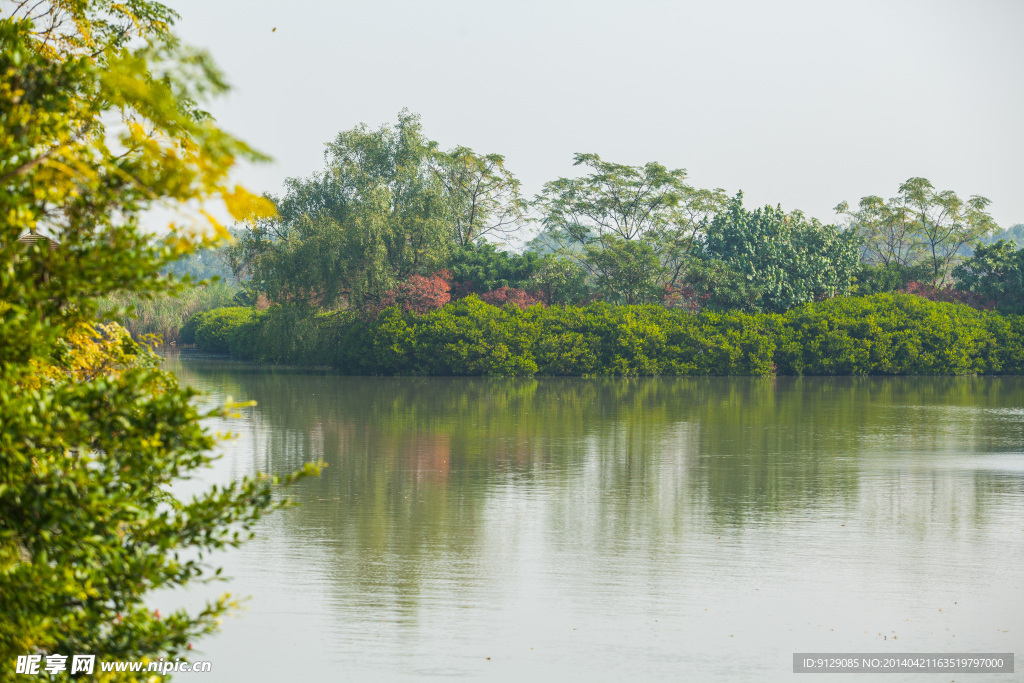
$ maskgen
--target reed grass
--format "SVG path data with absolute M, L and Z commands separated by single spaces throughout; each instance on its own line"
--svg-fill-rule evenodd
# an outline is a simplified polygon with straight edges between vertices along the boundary
M 100 299 L 101 313 L 107 314 L 128 310 L 128 314 L 114 315 L 115 319 L 129 331 L 134 339 L 149 334 L 158 335 L 164 345 L 177 345 L 179 330 L 184 321 L 195 313 L 233 305 L 237 287 L 223 281 L 191 287 L 173 295 L 162 295 L 148 300 L 130 292 L 110 294 Z

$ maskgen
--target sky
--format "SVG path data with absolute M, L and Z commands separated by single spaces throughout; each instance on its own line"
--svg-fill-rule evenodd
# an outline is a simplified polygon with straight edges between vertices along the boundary
M 835 223 L 834 206 L 867 195 L 894 196 L 905 179 L 925 176 L 940 190 L 990 198 L 990 213 L 1003 228 L 1024 220 L 1024 0 L 839 2 L 689 1 L 378 0 L 353 2 L 164 0 L 182 15 L 176 30 L 185 42 L 209 50 L 233 87 L 231 94 L 206 105 L 223 127 L 274 158 L 273 163 L 240 167 L 236 178 L 251 191 L 280 194 L 285 177 L 305 177 L 323 168 L 324 144 L 362 122 L 373 128 L 394 122 L 403 107 L 421 115 L 424 133 L 447 149 L 461 144 L 481 153 L 501 153 L 530 198 L 553 178 L 582 174 L 572 163 L 574 152 L 593 152 L 614 163 L 638 165 L 651 161 L 687 170 L 692 186 L 742 191 L 747 207 L 775 203 Z

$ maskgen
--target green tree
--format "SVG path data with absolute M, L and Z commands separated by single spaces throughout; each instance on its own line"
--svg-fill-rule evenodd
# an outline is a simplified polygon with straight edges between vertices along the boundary
M 739 273 L 761 293 L 756 308 L 769 312 L 783 312 L 798 304 L 846 293 L 849 289 L 858 265 L 858 239 L 854 233 L 807 218 L 800 212 L 784 213 L 780 207 L 769 207 L 750 211 L 742 207 L 742 192 L 731 201 L 727 210 L 717 215 L 708 227 L 703 252 L 704 258 L 723 261 L 733 270 Z
M 526 288 L 539 292 L 544 302 L 549 304 L 576 305 L 580 304 L 590 297 L 590 291 L 586 279 L 586 272 L 576 261 L 571 259 L 548 255 L 541 259 L 539 266 L 531 279 L 531 284 Z
M 1024 249 L 1015 249 L 1013 244 L 1002 239 L 991 245 L 977 244 L 971 257 L 966 259 L 952 270 L 956 289 L 963 291 L 975 292 L 988 301 L 994 301 L 998 310 L 1008 313 L 1024 313 Z
M 289 181 L 285 197 L 275 200 L 279 217 L 254 222 L 235 248 L 234 263 L 276 301 L 318 305 L 333 308 L 346 301 L 356 303 L 379 296 L 412 274 L 431 272 L 443 266 L 451 246 L 450 207 L 440 183 L 429 167 L 434 144 L 424 137 L 418 115 L 400 112 L 397 125 L 371 130 L 364 124 L 339 134 L 326 150 L 327 168 L 309 179 Z
M 998 226 L 985 209 L 991 202 L 987 198 L 975 195 L 964 201 L 952 191 L 937 192 L 929 181 L 923 178 L 911 178 L 900 186 L 900 193 L 914 210 L 926 256 L 926 261 L 932 266 L 934 278 L 940 283 L 944 281 L 949 269 L 959 258 L 961 248 L 997 230 Z
M 901 184 L 897 196 L 887 201 L 875 196 L 863 197 L 857 212 L 851 212 L 846 201 L 836 207 L 836 211 L 851 217 L 851 228 L 861 236 L 868 260 L 883 265 L 913 266 L 925 263 L 930 267 L 933 280 L 940 284 L 944 282 L 951 268 L 961 258 L 964 247 L 999 229 L 987 210 L 990 200 L 976 195 L 964 200 L 952 191 L 937 191 L 926 178 L 914 177 Z
M 145 0 L 121 2 L 13 3 L 0 16 L 0 293 L 0 591 L 0 663 L 9 668 L 18 655 L 38 653 L 93 653 L 102 658 L 185 657 L 190 640 L 212 630 L 230 603 L 224 598 L 197 612 L 154 613 L 145 600 L 150 591 L 184 585 L 219 573 L 205 561 L 207 551 L 239 544 L 262 513 L 274 506 L 270 478 L 245 479 L 180 502 L 171 496 L 171 484 L 211 461 L 212 438 L 200 425 L 201 414 L 172 376 L 159 370 L 156 358 L 116 326 L 93 326 L 100 296 L 121 291 L 150 295 L 175 288 L 158 269 L 207 240 L 201 211 L 159 243 L 139 227 L 139 213 L 155 206 L 179 206 L 222 198 L 236 218 L 268 208 L 253 196 L 226 183 L 234 159 L 261 156 L 217 127 L 196 105 L 204 97 L 224 90 L 223 80 L 205 55 L 182 47 L 169 31 L 176 15 L 161 4 Z M 48 237 L 27 245 L 18 239 L 26 230 Z
M 403 109 L 396 125 L 371 130 L 364 124 L 339 134 L 326 148 L 326 169 L 305 179 L 289 179 L 284 196 L 275 200 L 278 216 L 252 223 L 230 253 L 234 270 L 277 301 L 317 305 L 328 308 L 374 301 L 412 274 L 430 275 L 450 265 L 452 250 L 466 249 L 488 237 L 507 236 L 518 227 L 524 206 L 517 179 L 505 167 L 501 155 L 479 156 L 463 146 L 444 153 L 424 135 L 419 117 Z
M 676 286 L 670 286 L 667 293 L 677 292 L 681 302 L 692 308 L 702 308 L 719 311 L 752 311 L 761 309 L 762 288 L 763 283 L 750 279 L 747 274 L 728 262 L 716 259 L 700 258 L 696 255 L 687 260 L 681 267 Z
M 432 169 L 440 183 L 449 207 L 452 238 L 456 247 L 465 247 L 485 239 L 506 239 L 519 230 L 523 221 L 527 203 L 520 194 L 520 181 L 504 166 L 504 157 L 498 154 L 478 155 L 468 148 L 459 146 L 447 152 L 434 151 L 431 158 Z
M 540 259 L 536 254 L 529 252 L 519 254 L 500 251 L 492 244 L 484 242 L 468 244 L 454 250 L 450 263 L 453 284 L 463 287 L 466 291 L 457 291 L 460 294 L 489 292 L 502 287 L 525 288 L 529 283 L 531 278 L 539 267 Z
M 884 264 L 875 264 L 868 262 L 862 262 L 855 276 L 856 280 L 856 294 L 861 295 L 869 295 L 903 290 L 912 282 L 928 283 L 933 280 L 931 268 L 927 264 L 905 265 L 895 262 Z
M 866 263 L 887 268 L 912 268 L 921 263 L 925 255 L 924 247 L 919 234 L 920 223 L 915 219 L 907 197 L 897 197 L 887 201 L 877 196 L 867 196 L 860 200 L 857 211 L 852 211 L 846 201 L 836 207 L 836 212 L 848 216 L 849 228 L 859 236 L 862 244 L 862 254 Z
M 612 235 L 605 236 L 598 242 L 586 245 L 586 262 L 594 272 L 594 285 L 604 300 L 624 304 L 638 304 L 653 303 L 659 300 L 663 291 L 666 270 L 661 264 L 656 250 L 648 240 L 628 240 Z
M 640 166 L 629 166 L 603 161 L 597 154 L 575 154 L 574 165 L 589 167 L 593 172 L 581 178 L 559 178 L 546 184 L 533 204 L 542 214 L 543 232 L 535 242 L 540 246 L 553 242 L 558 243 L 564 253 L 579 255 L 581 251 L 570 249 L 574 244 L 591 247 L 586 251 L 588 261 L 606 246 L 618 250 L 618 255 L 605 260 L 611 263 L 625 255 L 621 242 L 643 240 L 657 255 L 662 267 L 660 276 L 670 282 L 675 282 L 689 253 L 699 244 L 708 220 L 725 206 L 727 199 L 723 189 L 707 190 L 695 188 L 686 183 L 687 174 L 684 169 L 669 169 L 655 162 Z M 632 249 L 637 255 L 646 249 Z

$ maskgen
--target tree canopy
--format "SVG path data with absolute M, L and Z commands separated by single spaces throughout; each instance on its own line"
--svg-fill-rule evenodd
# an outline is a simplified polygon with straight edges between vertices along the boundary
M 687 183 L 687 172 L 683 169 L 670 169 L 656 162 L 650 162 L 642 166 L 630 166 L 603 161 L 597 154 L 575 154 L 574 165 L 591 168 L 591 174 L 576 178 L 559 178 L 546 184 L 533 203 L 540 213 L 543 230 L 530 244 L 543 251 L 555 251 L 578 260 L 590 273 L 597 287 L 612 299 L 632 303 L 658 300 L 658 290 L 666 284 L 674 284 L 679 277 L 690 253 L 703 239 L 703 232 L 710 218 L 725 206 L 727 198 L 723 190 L 696 189 Z
M 545 236 L 550 240 L 563 241 L 566 248 L 574 243 L 599 247 L 606 238 L 616 238 L 605 243 L 613 245 L 619 240 L 645 240 L 655 244 L 666 268 L 677 272 L 682 258 L 700 242 L 706 222 L 726 205 L 727 197 L 724 190 L 697 189 L 688 184 L 686 169 L 670 169 L 656 162 L 650 162 L 642 166 L 628 166 L 604 161 L 596 154 L 579 153 L 574 156 L 574 165 L 589 167 L 593 172 L 580 178 L 559 178 L 546 184 L 533 203 L 540 212 Z
M 326 168 L 306 179 L 288 179 L 285 196 L 274 199 L 279 215 L 254 222 L 242 235 L 232 253 L 237 271 L 244 272 L 277 302 L 314 303 L 330 307 L 376 299 L 413 274 L 429 275 L 447 266 L 453 250 L 468 247 L 489 237 L 501 236 L 518 227 L 524 206 L 517 179 L 506 169 L 501 155 L 478 155 L 464 146 L 445 152 L 423 134 L 419 116 L 403 110 L 396 125 L 373 130 L 364 124 L 339 134 L 325 152 Z
M 927 264 L 935 281 L 944 282 L 951 268 L 960 260 L 964 247 L 997 231 L 998 227 L 986 209 L 991 202 L 987 198 L 976 195 L 964 200 L 951 190 L 939 191 L 925 178 L 913 177 L 901 184 L 897 196 L 887 200 L 874 196 L 862 197 L 855 212 L 844 201 L 835 208 L 850 219 L 850 227 L 861 237 L 866 260 L 870 263 L 908 267 Z
M 849 289 L 858 265 L 857 235 L 806 217 L 799 211 L 784 213 L 780 207 L 768 206 L 751 211 L 743 208 L 741 192 L 731 201 L 727 210 L 717 215 L 708 227 L 703 252 L 705 258 L 721 260 L 740 273 L 760 291 L 758 309 L 771 312 L 783 312 L 798 304 L 846 293 Z
M 984 300 L 993 302 L 998 310 L 1009 313 L 1024 313 L 1024 250 L 1005 240 L 1000 240 L 991 245 L 977 244 L 972 255 L 953 269 L 957 289 L 976 293 Z

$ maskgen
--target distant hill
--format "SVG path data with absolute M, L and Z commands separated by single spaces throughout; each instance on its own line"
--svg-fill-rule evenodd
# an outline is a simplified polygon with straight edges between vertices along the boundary
M 1001 239 L 1014 243 L 1017 249 L 1024 247 L 1024 223 L 1018 223 L 992 236 L 981 238 L 981 242 L 985 244 L 992 244 Z M 957 252 L 964 257 L 970 257 L 973 253 L 973 243 L 963 245 Z
M 998 234 L 991 237 L 985 238 L 982 241 L 987 244 L 992 244 L 1000 239 L 1004 239 L 1015 243 L 1018 249 L 1024 246 L 1024 223 L 1018 223 L 1005 230 Z

